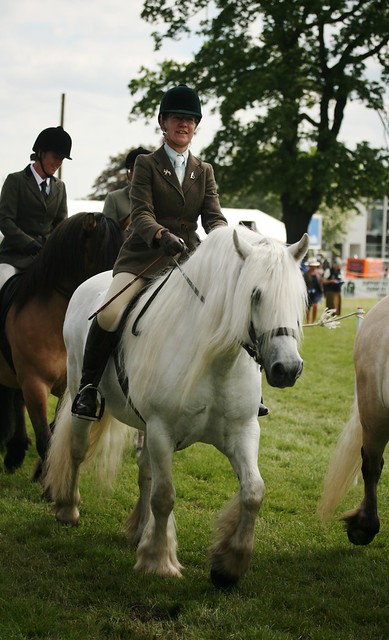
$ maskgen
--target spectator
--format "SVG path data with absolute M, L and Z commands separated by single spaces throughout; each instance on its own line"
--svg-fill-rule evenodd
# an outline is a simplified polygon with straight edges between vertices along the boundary
M 307 266 L 307 270 L 303 275 L 306 283 L 308 296 L 308 303 L 306 315 L 306 322 L 314 324 L 316 322 L 318 305 L 321 301 L 323 296 L 323 292 L 322 279 L 319 271 L 320 263 L 317 259 L 309 259 Z
M 341 270 L 342 263 L 340 257 L 336 257 L 332 260 L 332 264 L 327 267 L 324 271 L 323 278 L 323 284 L 326 306 L 329 309 L 335 309 L 336 315 L 341 316 L 341 305 L 342 299 L 341 290 L 344 282 Z

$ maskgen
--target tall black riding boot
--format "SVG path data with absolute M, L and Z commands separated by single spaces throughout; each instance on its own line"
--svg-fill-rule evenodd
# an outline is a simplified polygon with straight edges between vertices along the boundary
M 101 419 L 104 409 L 104 400 L 101 396 L 98 387 L 109 357 L 116 345 L 117 339 L 117 332 L 109 332 L 102 329 L 95 318 L 92 323 L 87 338 L 84 354 L 82 374 L 79 391 L 72 405 L 72 415 L 84 419 L 91 421 L 97 421 Z M 98 393 L 100 396 L 100 411 L 97 416 L 98 402 Z

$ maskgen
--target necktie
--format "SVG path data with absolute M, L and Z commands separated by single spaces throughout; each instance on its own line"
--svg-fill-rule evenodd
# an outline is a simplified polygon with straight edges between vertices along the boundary
M 183 155 L 180 154 L 176 156 L 175 163 L 175 171 L 179 181 L 179 182 L 181 186 L 184 178 L 185 169 L 184 165 L 185 159 Z
M 47 184 L 46 180 L 44 180 L 40 183 L 40 187 L 43 195 L 45 199 L 46 199 L 48 195 L 47 190 Z

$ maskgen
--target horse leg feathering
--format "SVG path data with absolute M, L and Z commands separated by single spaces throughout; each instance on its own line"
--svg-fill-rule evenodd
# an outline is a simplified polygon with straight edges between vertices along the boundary
M 240 484 L 239 493 L 220 515 L 210 554 L 211 579 L 217 588 L 229 589 L 247 572 L 253 552 L 255 524 L 264 494 L 264 485 L 258 468 L 259 428 L 257 417 L 261 388 L 260 367 L 241 346 L 248 343 L 248 327 L 252 319 L 257 336 L 268 333 L 269 338 L 262 347 L 265 368 L 274 365 L 272 376 L 277 387 L 294 383 L 301 371 L 301 360 L 298 354 L 297 341 L 304 314 L 306 289 L 298 264 L 299 254 L 306 251 L 307 237 L 292 248 L 242 227 L 237 230 L 222 227 L 212 231 L 181 267 L 205 299 L 200 301 L 179 271 L 174 271 L 159 293 L 157 299 L 141 317 L 136 337 L 132 331 L 135 320 L 163 280 L 165 275 L 156 277 L 131 310 L 125 324 L 117 358 L 110 357 L 101 380 L 101 388 L 106 400 L 106 410 L 101 423 L 94 422 L 89 432 L 92 439 L 95 428 L 105 429 L 113 418 L 132 427 L 145 429 L 145 441 L 138 462 L 139 499 L 126 524 L 127 537 L 136 548 L 136 569 L 158 575 L 179 577 L 183 571 L 178 559 L 173 509 L 176 497 L 172 471 L 173 453 L 198 442 L 214 446 L 228 458 Z M 48 458 L 47 484 L 53 498 L 57 518 L 65 522 L 77 522 L 79 515 L 79 468 L 84 456 L 91 457 L 86 425 L 72 421 L 68 402 L 56 423 Z M 64 335 L 68 358 L 68 381 L 71 399 L 77 393 L 90 314 L 103 301 L 111 280 L 110 274 L 102 274 L 81 285 L 71 299 L 64 322 Z M 261 296 L 253 306 L 252 291 L 261 288 Z M 295 335 L 279 332 L 280 327 L 289 327 Z M 122 365 L 119 373 L 116 362 Z

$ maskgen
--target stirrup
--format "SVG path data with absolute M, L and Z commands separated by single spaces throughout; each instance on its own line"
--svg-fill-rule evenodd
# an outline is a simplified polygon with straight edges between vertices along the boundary
M 74 399 L 71 409 L 72 416 L 85 420 L 90 421 L 100 421 L 104 413 L 105 405 L 105 399 L 102 394 L 100 388 L 92 384 L 87 384 L 79 390 Z M 93 416 L 82 414 L 77 412 L 76 406 L 80 397 L 82 392 L 87 389 L 92 389 L 96 390 L 97 394 L 96 403 L 100 403 L 100 408 L 98 414 Z
M 261 401 L 261 403 L 258 410 L 258 417 L 263 417 L 269 414 L 269 410 Z

